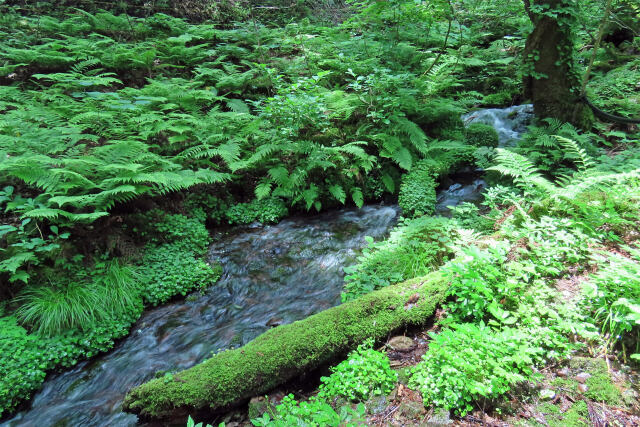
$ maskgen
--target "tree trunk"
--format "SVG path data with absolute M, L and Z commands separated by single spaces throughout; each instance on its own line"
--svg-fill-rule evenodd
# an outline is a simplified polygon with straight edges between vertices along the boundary
M 414 325 L 423 325 L 431 318 L 439 304 L 444 300 L 449 281 L 447 277 L 438 271 L 425 277 L 410 280 L 401 284 L 390 286 L 339 306 L 329 309 L 303 320 L 271 329 L 242 348 L 224 351 L 198 365 L 167 378 L 158 378 L 131 390 L 126 396 L 123 407 L 125 411 L 140 414 L 142 418 L 184 422 L 188 415 L 204 415 L 242 403 L 252 397 L 266 392 L 279 385 L 341 358 L 367 338 L 372 337 L 379 342 L 395 331 Z
M 593 115 L 588 107 L 581 99 L 581 82 L 573 57 L 575 49 L 572 35 L 573 17 L 571 13 L 573 0 L 533 0 L 533 5 L 527 6 L 529 2 L 525 0 L 525 5 L 535 27 L 527 39 L 524 54 L 527 67 L 524 79 L 525 96 L 533 101 L 535 114 L 539 118 L 555 118 L 583 129 L 589 129 L 593 122 Z

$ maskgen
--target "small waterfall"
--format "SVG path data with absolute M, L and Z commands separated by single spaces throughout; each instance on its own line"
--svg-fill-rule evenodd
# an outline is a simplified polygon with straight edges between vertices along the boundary
M 514 144 L 522 135 L 527 130 L 527 126 L 531 121 L 533 117 L 533 105 L 529 104 L 514 106 L 502 109 L 493 108 L 474 111 L 463 115 L 462 119 L 466 126 L 475 123 L 481 123 L 493 126 L 499 134 L 499 146 L 508 146 Z

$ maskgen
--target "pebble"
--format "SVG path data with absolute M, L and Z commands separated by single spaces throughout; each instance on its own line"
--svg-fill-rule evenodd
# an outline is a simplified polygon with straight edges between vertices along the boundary
M 589 388 L 584 384 L 579 384 L 578 386 L 578 390 L 582 393 L 586 393 L 587 392 Z
M 443 408 L 436 408 L 433 414 L 427 421 L 426 426 L 431 427 L 437 427 L 450 425 L 453 423 L 450 417 L 450 411 Z
M 565 367 L 558 371 L 556 375 L 559 377 L 565 378 L 569 376 L 570 372 L 568 368 Z
M 575 376 L 575 380 L 582 384 L 584 384 L 588 378 L 589 379 L 591 376 L 591 374 L 584 372 Z
M 392 338 L 391 338 L 387 344 L 392 350 L 397 351 L 406 352 L 414 349 L 416 345 L 412 339 L 408 337 L 404 336 L 397 336 Z
M 545 401 L 552 400 L 555 398 L 556 394 L 553 390 L 547 389 L 543 389 L 540 393 L 540 398 Z

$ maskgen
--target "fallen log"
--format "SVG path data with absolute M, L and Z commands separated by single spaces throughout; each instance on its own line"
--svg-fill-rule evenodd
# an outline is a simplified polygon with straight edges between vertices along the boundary
M 366 339 L 373 336 L 378 342 L 401 328 L 425 324 L 433 315 L 437 307 L 444 299 L 449 280 L 439 271 L 423 277 L 414 279 L 376 291 L 355 300 L 324 311 L 297 322 L 277 327 L 268 331 L 241 348 L 221 352 L 198 365 L 173 375 L 172 379 L 158 378 L 141 385 L 129 391 L 123 405 L 125 411 L 138 414 L 145 419 L 185 419 L 188 414 L 218 411 L 242 403 L 252 397 L 266 392 L 281 384 L 342 357 Z

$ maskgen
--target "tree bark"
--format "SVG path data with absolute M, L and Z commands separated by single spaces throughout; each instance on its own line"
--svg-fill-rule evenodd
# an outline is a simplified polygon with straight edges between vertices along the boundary
M 324 311 L 301 321 L 271 329 L 242 348 L 222 352 L 200 364 L 174 375 L 171 379 L 159 378 L 132 389 L 126 396 L 123 407 L 125 411 L 139 414 L 142 418 L 184 422 L 188 415 L 205 415 L 240 404 L 252 397 L 266 392 L 279 385 L 341 358 L 367 338 L 372 337 L 379 342 L 395 331 L 414 325 L 423 325 L 431 318 L 437 307 L 444 299 L 449 282 L 448 277 L 438 271 L 427 276 L 384 288 L 347 303 Z
M 533 101 L 535 114 L 539 118 L 553 118 L 570 123 L 579 128 L 590 129 L 593 123 L 593 115 L 588 106 L 581 101 L 581 81 L 573 57 L 575 50 L 572 34 L 573 17 L 571 13 L 571 0 L 533 0 L 533 4 L 527 7 L 528 0 L 525 5 L 535 27 L 527 39 L 524 52 L 527 68 L 524 79 L 525 96 Z

